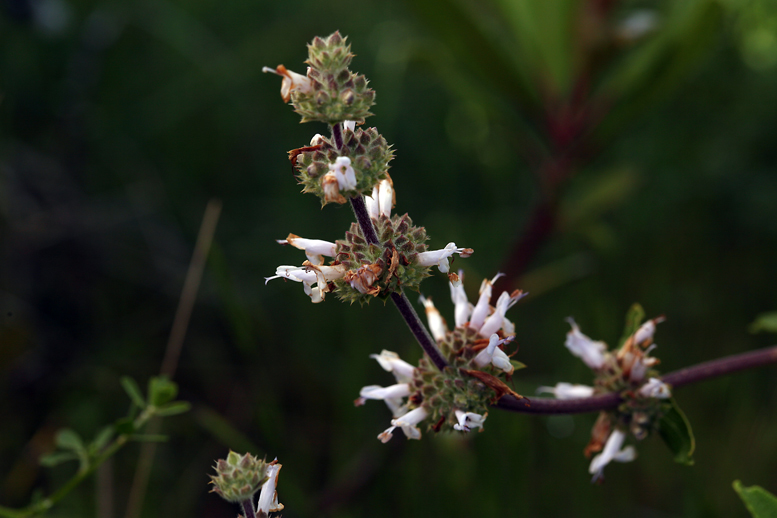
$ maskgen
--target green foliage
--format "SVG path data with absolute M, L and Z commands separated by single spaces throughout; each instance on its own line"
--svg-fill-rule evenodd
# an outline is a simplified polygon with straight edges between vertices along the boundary
M 635 334 L 645 320 L 645 311 L 639 303 L 634 303 L 626 314 L 624 331 L 619 343 L 618 347 L 621 347 L 631 336 Z
M 689 421 L 677 404 L 673 397 L 670 401 L 671 406 L 663 415 L 659 423 L 659 434 L 674 456 L 674 460 L 678 463 L 690 466 L 694 464 L 693 455 L 695 448 L 695 439 Z
M 749 329 L 751 333 L 766 332 L 773 333 L 777 333 L 777 312 L 766 312 L 768 313 L 763 313 L 757 316 L 756 320 L 750 325 Z
M 777 518 L 777 497 L 759 486 L 744 487 L 739 480 L 735 480 L 732 485 L 734 489 L 738 494 L 753 517 L 754 518 Z

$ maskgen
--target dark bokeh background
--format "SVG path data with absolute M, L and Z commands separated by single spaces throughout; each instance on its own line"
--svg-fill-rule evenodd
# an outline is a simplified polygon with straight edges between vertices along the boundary
M 352 405 L 360 386 L 392 382 L 368 355 L 387 348 L 414 362 L 421 353 L 391 305 L 347 306 L 334 299 L 312 306 L 299 285 L 262 282 L 278 265 L 301 263 L 302 253 L 273 243 L 290 233 L 334 241 L 352 220 L 348 207 L 320 209 L 317 199 L 299 194 L 285 154 L 327 128 L 303 124 L 279 98 L 279 78 L 261 74 L 263 64 L 304 71 L 305 42 L 339 29 L 354 46 L 353 69 L 366 74 L 377 93 L 374 124 L 398 151 L 391 172 L 398 195 L 397 208 L 428 228 L 433 248 L 451 241 L 477 250 L 473 258 L 459 261 L 472 300 L 481 279 L 503 269 L 532 294 L 511 311 L 527 369 L 515 377 L 517 391 L 532 395 L 536 386 L 561 381 L 590 382 L 590 374 L 562 345 L 571 314 L 589 336 L 615 343 L 627 308 L 639 300 L 650 315 L 667 315 L 656 336 L 663 371 L 772 344 L 772 336 L 747 332 L 757 314 L 777 308 L 777 10 L 767 0 L 656 2 L 494 0 L 490 3 L 443 0 L 369 3 L 344 0 L 330 2 L 3 0 L 0 22 L 0 504 L 23 506 L 37 487 L 50 493 L 73 473 L 74 465 L 42 470 L 35 459 L 52 448 L 54 431 L 67 425 L 87 437 L 125 413 L 128 404 L 118 380 L 124 374 L 144 381 L 158 371 L 204 209 L 210 199 L 219 198 L 224 206 L 175 379 L 194 411 L 164 422 L 171 441 L 159 448 L 142 516 L 235 516 L 235 508 L 207 492 L 207 472 L 230 448 L 279 458 L 284 466 L 278 492 L 289 516 L 612 516 L 667 517 L 747 516 L 730 485 L 735 478 L 777 492 L 777 380 L 772 367 L 677 390 L 676 397 L 694 425 L 698 444 L 695 467 L 677 466 L 657 437 L 638 444 L 638 462 L 607 467 L 604 486 L 591 486 L 582 452 L 595 416 L 535 417 L 492 411 L 484 433 L 470 437 L 426 435 L 421 442 L 375 440 L 391 418 L 384 404 Z M 87 481 L 51 512 L 50 516 L 112 516 L 96 512 L 97 492 L 123 517 L 139 448 L 130 444 L 102 471 L 103 486 Z M 452 322 L 445 278 L 439 272 L 422 286 Z M 626 20 L 654 29 L 643 37 L 625 30 Z

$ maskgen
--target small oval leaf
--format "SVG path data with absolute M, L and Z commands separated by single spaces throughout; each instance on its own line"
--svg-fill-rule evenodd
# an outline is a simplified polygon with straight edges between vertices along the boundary
M 146 404 L 144 399 L 138 386 L 134 379 L 128 376 L 123 376 L 120 381 L 122 386 L 127 394 L 135 405 L 140 408 L 145 408 Z
M 84 451 L 84 447 L 83 442 L 79 435 L 71 429 L 65 428 L 58 431 L 56 435 L 55 442 L 59 448 L 76 452 L 80 452 Z
M 695 447 L 695 439 L 689 421 L 677 404 L 673 397 L 669 402 L 671 405 L 668 411 L 664 414 L 659 423 L 659 433 L 662 438 L 674 455 L 674 460 L 679 463 L 687 465 L 693 465 L 694 461 L 692 457 Z
M 191 408 L 191 403 L 184 401 L 179 401 L 170 403 L 157 408 L 154 415 L 166 417 L 169 416 L 177 415 L 188 412 Z
M 748 510 L 754 518 L 777 518 L 777 497 L 759 486 L 744 487 L 738 479 L 733 482 L 733 487 L 743 501 Z

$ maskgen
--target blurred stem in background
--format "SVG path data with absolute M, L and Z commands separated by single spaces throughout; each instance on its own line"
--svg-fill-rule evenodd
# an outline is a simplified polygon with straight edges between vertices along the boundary
M 511 288 L 516 288 L 532 261 L 559 225 L 559 203 L 570 180 L 601 154 L 630 125 L 634 124 L 652 105 L 670 95 L 694 72 L 710 50 L 726 21 L 725 10 L 731 13 L 742 39 L 746 59 L 764 65 L 777 59 L 777 39 L 773 25 L 758 20 L 758 13 L 767 13 L 765 1 L 701 0 L 653 2 L 647 5 L 627 0 L 487 0 L 434 0 L 407 3 L 443 45 L 435 46 L 435 55 L 422 56 L 439 68 L 453 90 L 466 100 L 474 95 L 485 108 L 489 118 L 510 126 L 518 145 L 512 146 L 533 171 L 538 191 L 524 224 L 512 238 L 513 244 L 502 264 Z M 446 48 L 448 55 L 437 55 Z

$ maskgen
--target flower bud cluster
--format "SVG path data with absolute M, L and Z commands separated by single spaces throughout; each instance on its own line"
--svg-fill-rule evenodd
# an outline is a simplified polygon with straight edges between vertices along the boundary
M 231 450 L 226 459 L 219 459 L 215 467 L 216 475 L 210 476 L 213 487 L 212 491 L 228 501 L 238 503 L 252 498 L 255 494 L 268 479 L 266 474 L 267 468 L 266 462 L 248 453 L 241 456 Z
M 515 369 L 524 367 L 520 363 L 512 361 L 503 349 L 513 341 L 514 326 L 504 316 L 504 311 L 524 296 L 524 292 L 502 293 L 496 307 L 489 305 L 492 281 L 484 281 L 478 303 L 473 307 L 468 303 L 458 276 L 454 274 L 451 290 L 453 300 L 457 307 L 457 326 L 451 331 L 447 330 L 445 322 L 430 300 L 422 297 L 432 333 L 442 354 L 450 365 L 440 372 L 425 356 L 415 368 L 397 358 L 395 354 L 385 351 L 377 359 L 385 369 L 395 374 L 398 384 L 388 387 L 367 386 L 362 389 L 357 405 L 368 399 L 384 399 L 394 415 L 390 428 L 377 437 L 384 442 L 390 439 L 394 428 L 401 427 L 408 438 L 417 439 L 422 435 L 417 425 L 426 420 L 428 430 L 435 431 L 455 431 L 468 432 L 476 428 L 482 430 L 489 406 L 507 393 L 521 399 L 504 381 L 509 381 Z M 468 315 L 461 312 L 464 307 L 468 308 Z
M 307 76 L 311 82 L 311 89 L 292 91 L 291 100 L 296 112 L 302 115 L 302 122 L 319 121 L 333 124 L 349 120 L 362 123 L 370 114 L 369 109 L 374 104 L 375 92 L 368 87 L 368 82 L 364 75 L 352 73 L 348 68 L 353 56 L 345 38 L 336 32 L 324 39 L 317 37 L 308 46 L 309 57 L 306 62 L 309 66 Z
M 346 202 L 348 197 L 356 196 L 360 193 L 368 194 L 379 181 L 388 177 L 387 172 L 394 153 L 383 136 L 374 128 L 361 129 L 347 123 L 342 130 L 343 145 L 339 148 L 329 139 L 320 135 L 315 136 L 308 147 L 302 148 L 293 160 L 297 173 L 297 180 L 303 187 L 303 192 L 316 194 L 321 200 L 323 205 L 332 202 L 342 204 Z M 353 173 L 353 180 L 338 177 L 338 168 L 345 168 L 347 174 Z

